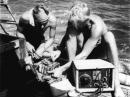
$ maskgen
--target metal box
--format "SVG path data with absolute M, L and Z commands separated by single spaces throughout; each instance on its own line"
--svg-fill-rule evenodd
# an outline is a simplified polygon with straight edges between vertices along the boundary
M 99 59 L 89 59 L 87 60 L 77 60 L 73 61 L 73 68 L 74 80 L 76 89 L 81 92 L 91 92 L 89 93 L 96 91 L 96 90 L 100 84 L 100 86 L 102 86 L 103 91 L 114 91 L 114 65 L 106 61 Z

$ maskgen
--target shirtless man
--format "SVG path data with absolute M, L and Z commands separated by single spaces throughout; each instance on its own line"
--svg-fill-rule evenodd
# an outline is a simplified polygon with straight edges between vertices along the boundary
M 70 17 L 68 23 L 67 31 L 61 43 L 62 47 L 65 43 L 65 47 L 67 50 L 68 55 L 69 59 L 69 62 L 59 68 L 58 68 L 51 72 L 55 74 L 53 75 L 56 77 L 58 77 L 71 66 L 71 62 L 74 60 L 81 59 L 87 59 L 91 58 L 95 59 L 96 58 L 100 58 L 113 62 L 113 63 L 115 66 L 115 87 L 114 96 L 117 97 L 124 97 L 124 94 L 122 90 L 121 89 L 119 80 L 118 67 L 119 64 L 118 53 L 115 38 L 112 32 L 109 31 L 106 25 L 102 19 L 98 16 L 91 13 L 90 10 L 86 4 L 82 2 L 77 2 L 79 3 L 75 3 L 73 7 L 71 8 L 71 12 Z M 107 52 L 107 50 L 110 50 L 110 52 Z M 107 54 L 111 54 L 111 56 L 109 55 Z
M 21 33 L 18 33 L 18 37 L 25 38 L 26 40 L 26 45 L 27 51 L 35 54 L 41 57 L 44 56 L 45 53 L 44 52 L 49 50 L 50 51 L 50 53 L 49 54 L 53 52 L 54 55 L 53 49 L 53 45 L 55 37 L 56 29 L 56 17 L 47 9 L 45 5 L 41 4 L 38 5 L 28 11 L 24 12 L 21 16 L 19 20 L 18 29 L 18 31 Z M 23 90 L 26 90 L 28 95 L 30 95 L 27 97 L 36 96 L 49 97 L 53 97 L 50 91 L 48 84 L 46 86 L 46 84 L 39 81 L 35 80 L 35 75 L 30 72 L 25 72 L 23 71 L 25 74 L 23 79 L 25 80 L 24 85 L 25 83 L 25 89 Z M 31 56 L 29 56 L 27 55 L 25 59 L 24 58 L 25 64 L 29 64 L 30 65 L 26 65 L 26 69 L 30 69 L 29 66 L 33 65 Z M 46 31 L 48 32 L 47 37 L 49 36 L 48 40 L 46 42 L 44 36 Z M 41 78 L 40 73 L 37 73 L 38 79 L 40 79 Z M 39 72 L 41 72 L 40 70 L 42 70 L 42 66 L 41 68 L 39 65 Z M 54 59 L 55 61 L 55 57 L 53 54 Z M 50 50 L 48 49 L 52 49 Z M 51 56 L 50 54 L 49 56 Z M 34 86 L 36 87 L 33 87 Z
M 17 35 L 20 37 L 25 38 L 27 42 L 26 41 L 26 46 L 29 51 L 31 52 L 36 50 L 36 53 L 40 56 L 42 56 L 42 53 L 53 44 L 55 36 L 56 30 L 56 17 L 50 12 L 48 10 L 45 6 L 46 5 L 40 4 L 36 6 L 28 11 L 27 11 L 24 13 L 22 15 L 19 20 L 18 29 L 20 33 Z M 45 43 L 45 38 L 44 36 L 45 30 L 46 32 L 48 28 L 49 30 L 49 38 Z

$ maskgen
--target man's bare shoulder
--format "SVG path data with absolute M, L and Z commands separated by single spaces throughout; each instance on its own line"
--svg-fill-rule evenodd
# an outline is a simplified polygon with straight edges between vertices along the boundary
M 94 22 L 99 24 L 100 23 L 104 23 L 103 19 L 99 16 L 95 14 L 91 14 L 89 17 L 93 22 L 94 20 Z
M 107 27 L 103 20 L 100 16 L 93 14 L 92 15 L 91 13 L 90 18 L 94 23 L 94 25 L 92 27 L 92 36 L 98 37 L 102 35 L 107 32 Z
M 50 12 L 48 15 L 50 23 L 51 22 L 56 22 L 56 18 L 53 13 Z
M 23 13 L 20 18 L 24 19 L 25 20 L 29 20 L 30 16 L 34 15 L 33 14 L 33 8 Z
M 49 19 L 48 21 L 50 26 L 55 28 L 56 26 L 57 20 L 53 13 L 50 12 L 48 15 Z
M 33 26 L 35 25 L 34 22 L 33 14 L 33 10 L 34 8 L 31 9 L 25 12 L 21 15 L 19 19 L 19 23 L 23 23 L 27 24 L 28 23 Z

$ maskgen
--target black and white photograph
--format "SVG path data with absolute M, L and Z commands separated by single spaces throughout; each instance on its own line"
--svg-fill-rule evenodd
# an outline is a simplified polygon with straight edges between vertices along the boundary
M 130 0 L 0 0 L 0 97 L 130 97 Z

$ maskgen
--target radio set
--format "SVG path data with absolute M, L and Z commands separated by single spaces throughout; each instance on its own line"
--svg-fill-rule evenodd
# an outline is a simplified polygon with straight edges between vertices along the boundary
M 114 65 L 104 60 L 98 59 L 90 59 L 86 60 L 77 60 L 73 61 L 73 71 L 75 83 L 76 90 L 78 90 L 80 92 L 84 92 L 89 93 L 93 92 L 97 90 L 97 88 L 102 88 L 104 92 L 105 91 L 114 91 Z

